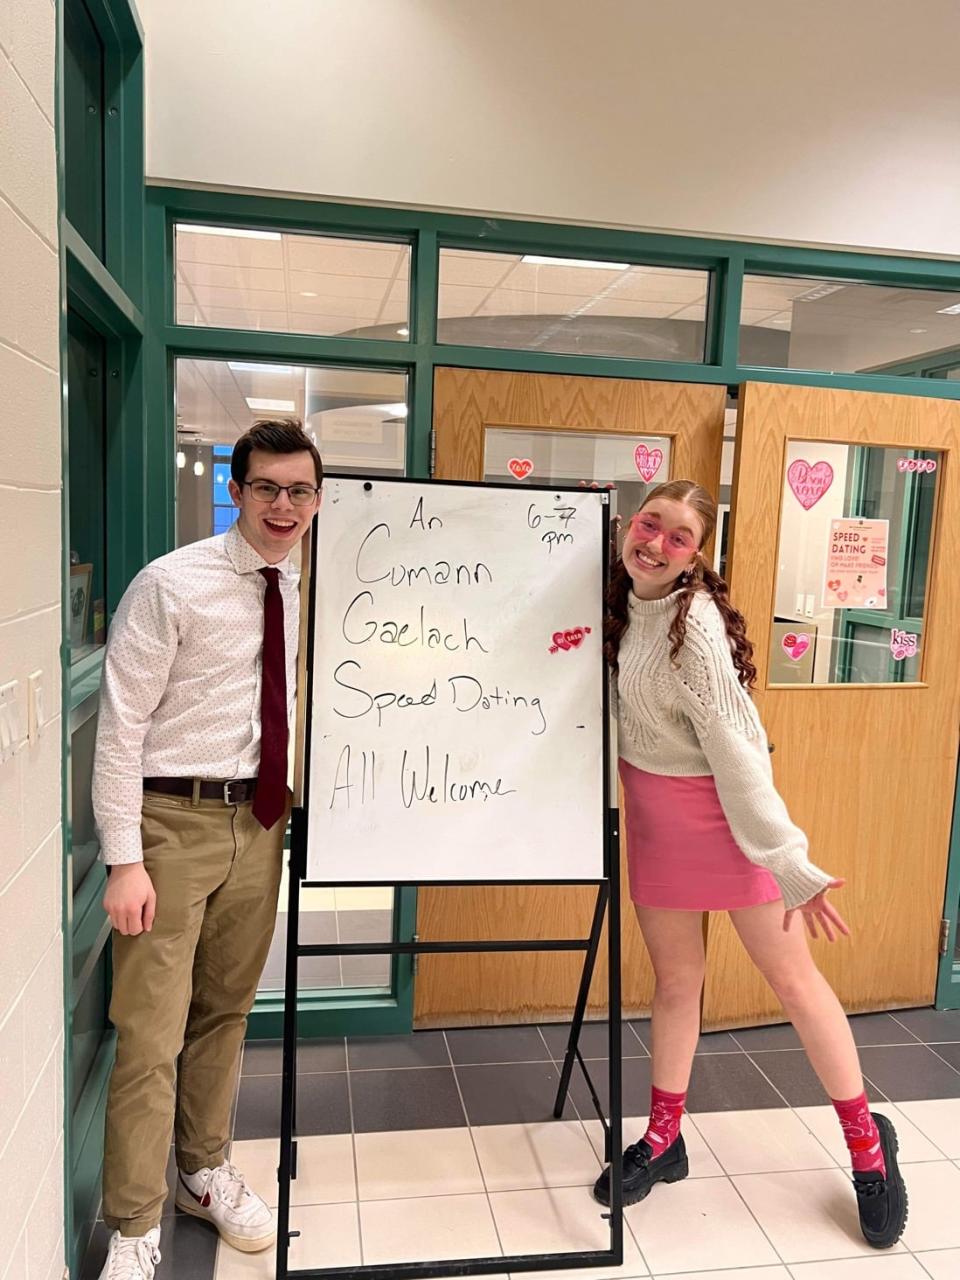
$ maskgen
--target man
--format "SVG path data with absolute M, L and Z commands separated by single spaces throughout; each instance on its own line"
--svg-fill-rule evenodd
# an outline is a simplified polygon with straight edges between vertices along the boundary
M 319 509 L 322 459 L 297 420 L 259 421 L 234 446 L 229 490 L 240 517 L 226 534 L 185 546 L 149 564 L 126 590 L 111 628 L 104 667 L 93 788 L 95 814 L 109 878 L 103 905 L 114 927 L 112 1021 L 119 1037 L 107 1108 L 103 1189 L 103 1218 L 114 1231 L 100 1280 L 154 1280 L 171 1132 L 175 1125 L 178 1208 L 212 1222 L 225 1242 L 249 1253 L 270 1247 L 276 1235 L 273 1213 L 225 1157 L 241 1044 L 275 923 L 289 795 L 287 787 L 288 725 L 295 698 L 299 613 L 298 576 L 288 560 Z

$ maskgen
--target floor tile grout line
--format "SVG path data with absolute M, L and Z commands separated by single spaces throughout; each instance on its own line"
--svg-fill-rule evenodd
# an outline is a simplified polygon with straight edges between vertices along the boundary
M 501 1256 L 506 1256 L 496 1216 L 494 1210 L 482 1163 L 478 1152 L 471 1122 L 454 1062 L 446 1032 L 441 1032 L 460 1101 L 471 1145 L 479 1172 L 490 1217 L 494 1230 Z
M 785 1107 L 792 1109 L 792 1105 L 784 1093 L 780 1090 L 763 1070 L 760 1064 L 756 1062 L 751 1054 L 747 1052 L 746 1056 L 758 1072 L 767 1083 L 782 1100 Z M 750 1108 L 741 1108 L 745 1110 Z
M 945 1058 L 931 1045 L 924 1046 L 937 1057 L 942 1062 L 960 1076 L 960 1070 Z
M 900 1104 L 891 1100 L 889 1104 L 909 1124 L 918 1131 L 943 1158 L 948 1160 L 952 1159 L 925 1130 L 921 1129 L 900 1106 Z M 916 1101 L 960 1101 L 960 1099 L 921 1099 Z M 929 1163 L 932 1161 L 912 1161 L 911 1163 Z M 903 1100 L 908 1102 L 912 1100 Z

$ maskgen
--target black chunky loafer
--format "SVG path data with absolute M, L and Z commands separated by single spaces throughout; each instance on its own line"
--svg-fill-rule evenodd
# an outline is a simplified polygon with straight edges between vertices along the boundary
M 681 1134 L 662 1156 L 654 1158 L 651 1146 L 642 1140 L 627 1147 L 622 1155 L 623 1181 L 623 1205 L 631 1205 L 645 1199 L 657 1182 L 673 1183 L 685 1179 L 689 1173 L 689 1164 L 683 1138 Z M 593 1190 L 594 1197 L 603 1205 L 610 1205 L 610 1167 L 608 1166 L 596 1181 Z

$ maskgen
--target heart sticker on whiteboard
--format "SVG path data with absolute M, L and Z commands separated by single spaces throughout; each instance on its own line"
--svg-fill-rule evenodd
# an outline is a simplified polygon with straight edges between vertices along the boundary
M 511 458 L 508 462 L 508 468 L 513 475 L 519 480 L 526 478 L 533 470 L 534 463 L 529 459 Z
M 803 460 L 795 460 L 788 469 L 787 478 L 790 489 L 805 510 L 810 510 L 831 487 L 834 477 L 833 467 L 823 460 L 812 465 Z
M 551 637 L 552 643 L 548 650 L 552 654 L 561 650 L 568 651 L 578 648 L 582 643 L 585 637 L 591 633 L 591 627 L 578 627 L 572 629 L 554 632 Z
M 805 633 L 788 633 L 781 639 L 781 645 L 785 653 L 794 661 L 798 661 L 810 647 L 810 637 Z
M 651 450 L 644 444 L 638 444 L 634 452 L 634 459 L 637 470 L 645 482 L 651 482 L 661 467 L 663 460 L 663 451 L 658 448 Z

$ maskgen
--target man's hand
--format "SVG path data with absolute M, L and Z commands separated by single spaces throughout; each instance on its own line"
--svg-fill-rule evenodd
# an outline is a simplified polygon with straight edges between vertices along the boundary
M 111 866 L 103 906 L 115 930 L 124 935 L 136 935 L 152 929 L 156 907 L 156 893 L 152 882 L 142 862 Z
M 831 879 L 827 886 L 819 893 L 802 905 L 785 912 L 783 926 L 785 931 L 789 929 L 793 916 L 797 911 L 801 914 L 810 936 L 815 939 L 819 936 L 818 925 L 824 939 L 834 942 L 838 933 L 849 937 L 850 931 L 843 918 L 826 898 L 828 891 L 842 888 L 845 883 L 844 879 Z

